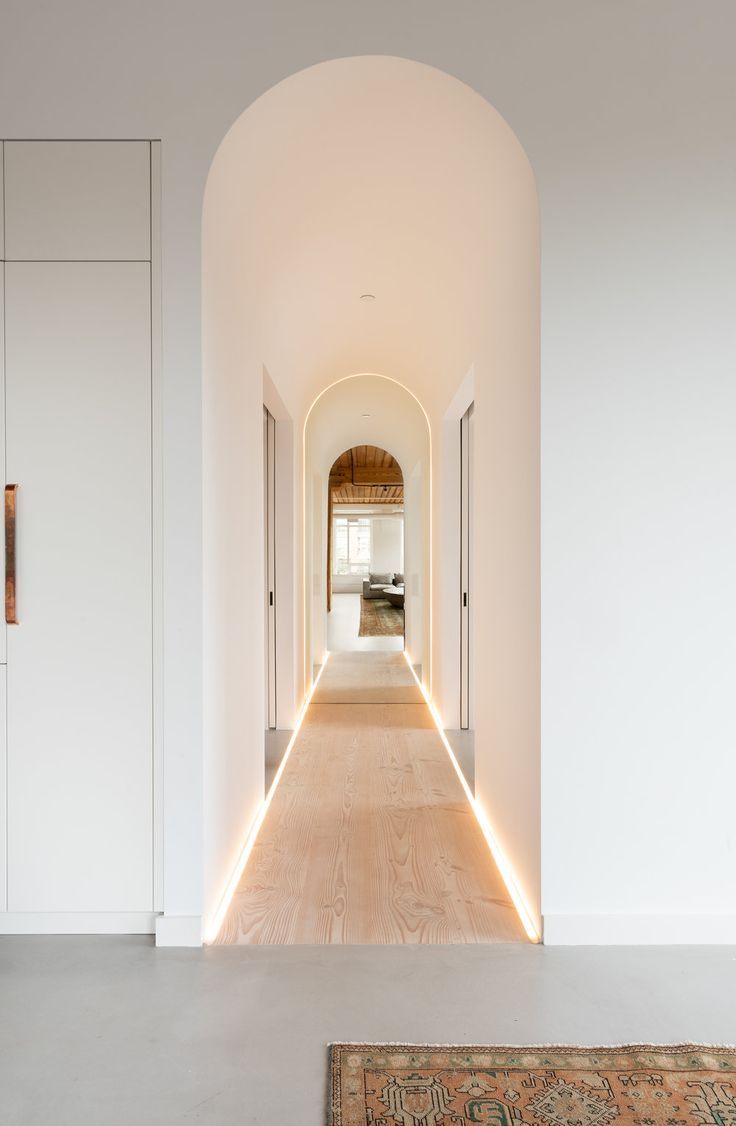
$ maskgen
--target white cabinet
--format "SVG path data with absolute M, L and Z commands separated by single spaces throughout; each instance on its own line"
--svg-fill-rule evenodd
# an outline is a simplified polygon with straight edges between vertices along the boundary
M 0 929 L 41 930 L 68 929 L 96 929 L 95 917 L 108 919 L 99 929 L 117 929 L 111 918 L 152 913 L 154 897 L 153 807 L 152 396 L 150 145 L 140 142 L 5 142 L 5 405 L 6 481 L 17 484 L 16 557 L 18 625 L 7 625 L 7 789 L 3 803 L 7 833 L 7 916 Z
M 152 146 L 147 142 L 5 141 L 5 202 L 6 256 L 7 260 L 149 260 L 151 256 L 150 155 Z
M 8 627 L 8 907 L 18 911 L 146 910 L 152 902 L 151 877 L 151 630 L 150 278 L 147 263 L 6 263 L 6 400 L 8 480 L 17 483 L 17 626 Z

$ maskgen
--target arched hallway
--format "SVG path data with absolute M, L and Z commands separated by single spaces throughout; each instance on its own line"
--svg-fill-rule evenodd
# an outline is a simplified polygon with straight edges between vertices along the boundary
M 484 941 L 508 933 L 483 913 L 466 922 L 445 911 L 451 897 L 437 877 L 448 854 L 454 872 L 472 871 L 468 902 L 507 900 L 485 840 L 537 938 L 540 934 L 539 543 L 539 222 L 534 174 L 521 143 L 496 109 L 452 76 L 398 57 L 332 59 L 280 81 L 234 120 L 211 162 L 202 209 L 203 357 L 203 526 L 204 936 L 214 940 L 239 882 L 249 908 L 232 931 L 257 941 L 425 941 L 423 919 L 439 920 L 440 941 Z M 386 809 L 414 800 L 412 825 L 437 816 L 438 801 L 460 801 L 473 825 L 471 843 L 457 852 L 450 829 L 440 831 L 434 854 L 417 847 L 418 871 L 408 881 L 390 867 L 405 843 L 399 833 L 381 862 L 373 842 L 353 842 L 361 864 L 338 876 L 305 868 L 314 833 L 338 864 L 349 792 L 343 752 L 329 759 L 329 746 L 359 744 L 393 721 L 392 751 L 402 763 L 398 782 L 416 781 L 414 798 L 388 794 Z M 402 611 L 404 648 L 428 701 L 388 708 L 380 723 L 341 704 L 342 733 L 315 700 L 278 789 L 264 807 L 264 783 L 311 690 L 314 674 L 332 648 L 399 649 L 391 609 Z M 465 795 L 443 740 L 465 731 L 474 740 L 473 795 Z M 427 784 L 406 751 L 407 735 L 430 744 L 448 784 Z M 391 881 L 401 879 L 421 907 L 416 918 L 400 914 Z M 363 931 L 351 922 L 351 902 L 380 918 L 387 897 L 388 921 Z M 485 483 L 471 501 L 469 443 L 461 435 L 472 407 L 474 422 L 472 473 Z M 345 612 L 346 642 L 330 628 L 332 594 Z M 379 762 L 360 791 L 374 799 L 387 774 Z M 488 688 L 467 704 L 473 668 L 482 668 Z M 323 808 L 328 762 L 335 766 L 333 814 Z M 363 548 L 334 556 L 332 543 L 359 541 Z M 385 730 L 359 762 L 387 743 Z M 298 930 L 314 909 L 322 921 Z M 341 877 L 348 890 L 331 907 Z M 260 443 L 265 407 L 269 437 Z M 295 764 L 309 767 L 301 782 Z
M 323 671 L 217 938 L 218 943 L 295 944 L 348 943 L 352 944 L 522 942 L 525 934 L 423 697 L 402 654 L 386 652 L 333 653 Z

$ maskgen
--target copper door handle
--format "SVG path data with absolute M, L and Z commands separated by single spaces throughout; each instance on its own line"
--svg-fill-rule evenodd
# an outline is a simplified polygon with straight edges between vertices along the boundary
M 18 488 L 18 484 L 7 484 L 5 488 L 4 519 L 5 535 L 5 621 L 9 624 L 18 624 L 16 605 L 16 493 Z

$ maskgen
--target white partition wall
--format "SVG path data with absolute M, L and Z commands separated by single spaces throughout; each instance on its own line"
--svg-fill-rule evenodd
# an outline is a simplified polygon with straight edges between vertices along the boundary
M 17 624 L 7 625 L 7 792 L 2 803 L 7 835 L 5 914 L 0 915 L 0 931 L 153 931 L 154 863 L 152 428 L 152 255 L 151 144 L 147 142 L 4 142 L 5 422 L 6 482 L 17 484 L 16 548 Z

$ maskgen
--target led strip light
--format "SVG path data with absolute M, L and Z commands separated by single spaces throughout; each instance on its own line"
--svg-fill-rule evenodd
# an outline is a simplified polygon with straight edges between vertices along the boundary
M 253 823 L 238 860 L 215 913 L 206 929 L 204 941 L 208 944 L 214 942 L 217 937 L 254 845 L 256 839 L 272 800 L 301 727 L 310 703 L 330 655 L 328 651 L 318 674 L 305 698 L 294 729 L 287 745 L 286 749 L 267 794 Z
M 497 840 L 484 810 L 471 791 L 446 735 L 435 705 L 417 676 L 408 653 L 404 649 L 404 656 L 413 677 L 428 707 L 438 732 L 478 823 L 528 938 L 535 943 L 540 942 L 540 935 L 516 882 L 512 868 Z

